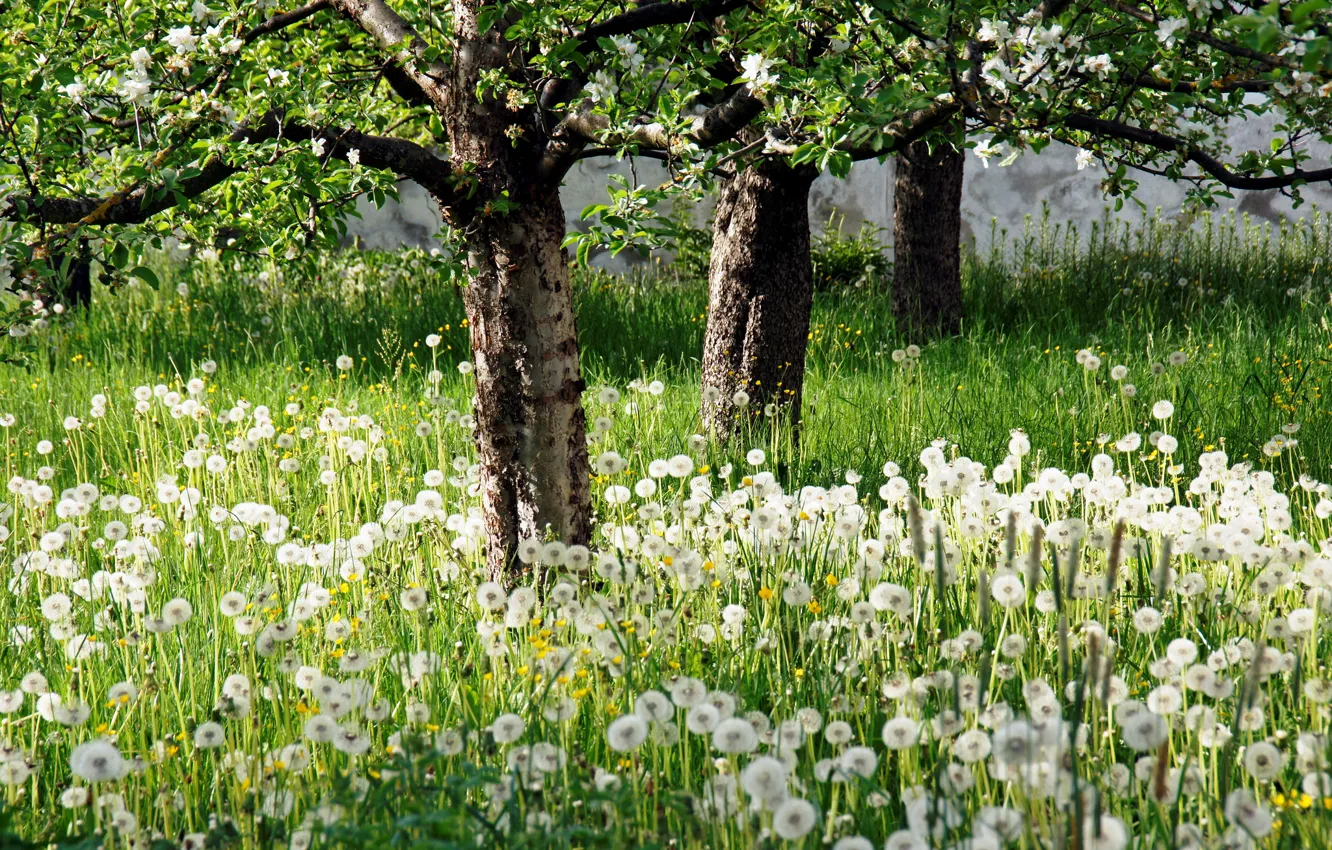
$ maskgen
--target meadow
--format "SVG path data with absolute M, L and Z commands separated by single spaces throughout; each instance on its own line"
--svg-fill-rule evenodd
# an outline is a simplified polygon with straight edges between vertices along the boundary
M 510 587 L 487 581 L 471 433 L 467 330 L 459 294 L 424 255 L 348 252 L 276 264 L 229 256 L 160 263 L 157 290 L 140 282 L 34 318 L 0 374 L 6 496 L 0 540 L 8 592 L 0 593 L 0 846 L 305 847 L 311 846 L 1000 848 L 1317 847 L 1332 843 L 1331 647 L 1322 637 L 1332 582 L 1332 404 L 1324 398 L 1332 352 L 1332 220 L 1317 214 L 1276 231 L 1232 217 L 1182 231 L 1160 220 L 1075 234 L 1038 219 L 966 261 L 967 330 L 955 339 L 914 339 L 894 326 L 874 259 L 854 240 L 823 240 L 801 433 L 762 423 L 724 447 L 698 431 L 698 362 L 707 305 L 696 256 L 622 275 L 580 271 L 577 293 L 596 475 L 597 533 L 592 549 L 533 540 L 522 547 L 530 571 Z

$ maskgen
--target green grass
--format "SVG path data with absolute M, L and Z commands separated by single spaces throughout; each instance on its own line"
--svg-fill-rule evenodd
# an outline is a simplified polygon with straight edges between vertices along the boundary
M 1013 847 L 1120 847 L 1119 826 L 1153 847 L 1187 847 L 1177 826 L 1255 831 L 1264 847 L 1326 847 L 1332 835 L 1332 789 L 1316 787 L 1328 753 L 1331 645 L 1322 626 L 1332 579 L 1329 473 L 1327 222 L 1321 218 L 1277 236 L 1231 222 L 1192 234 L 1155 223 L 1138 232 L 1106 226 L 1083 242 L 1040 223 L 966 265 L 968 327 L 957 339 L 903 339 L 888 313 L 881 283 L 821 293 L 816 301 L 802 439 L 795 449 L 779 428 L 724 446 L 693 442 L 706 288 L 667 269 L 629 278 L 580 273 L 576 295 L 589 384 L 621 390 L 616 402 L 587 396 L 588 412 L 612 423 L 596 440 L 596 552 L 613 556 L 594 573 L 576 571 L 553 545 L 540 556 L 567 586 L 533 588 L 530 608 L 482 610 L 466 374 L 466 334 L 459 295 L 418 255 L 340 255 L 272 267 L 164 266 L 160 292 L 137 284 L 9 345 L 29 362 L 0 372 L 6 496 L 0 554 L 8 583 L 0 601 L 0 845 L 181 846 L 673 847 L 909 847 L 945 814 L 957 818 L 934 845 L 960 848 L 998 805 L 1016 820 Z M 730 754 L 687 727 L 707 712 L 668 707 L 649 740 L 622 753 L 607 738 L 613 722 L 680 676 L 697 677 L 712 700 L 759 724 L 799 723 L 806 732 Z M 983 760 L 967 768 L 957 734 L 1017 730 L 984 706 L 1087 724 L 1085 742 L 1068 747 L 1074 727 L 1049 728 L 1029 760 L 1060 780 L 1051 798 Z M 99 739 L 110 739 L 128 771 L 94 783 L 99 806 L 64 806 L 91 783 L 71 767 Z M 789 807 L 731 787 L 764 754 L 787 759 Z M 1182 670 L 1161 664 L 1186 641 L 1217 668 L 1217 693 L 1175 689 Z M 1104 694 L 1158 706 L 1168 731 L 1133 732 Z M 1162 429 L 1180 441 L 1173 455 L 1113 448 L 1124 434 Z M 695 496 L 689 476 L 650 478 L 650 462 L 684 453 L 712 496 Z M 824 781 L 851 746 L 871 748 L 875 768 L 844 782 Z M 1041 550 L 1025 517 L 1010 528 L 996 498 L 1039 515 L 1056 546 Z M 87 707 L 62 721 L 30 686 L 36 671 L 65 703 Z M 775 816 L 813 812 L 810 834 L 781 842 Z M 915 745 L 889 749 L 881 731 L 895 717 L 919 732 Z M 1025 429 L 1034 450 L 999 475 L 1014 428 Z M 1274 775 L 1245 764 L 1271 744 L 1285 760 Z M 1196 485 L 1200 454 L 1224 446 L 1229 458 Z M 311 739 L 316 714 L 343 728 L 339 743 Z M 609 487 L 655 481 L 656 493 L 608 500 Z M 978 472 L 960 458 L 979 460 L 996 487 L 974 478 L 960 495 L 947 483 Z M 329 432 L 327 408 L 369 421 Z M 194 609 L 184 623 L 157 621 L 180 598 Z M 175 410 L 193 380 L 204 415 Z M 1084 493 L 1053 468 L 1098 476 Z M 1061 536 L 1080 521 L 1093 532 L 1070 547 Z M 242 620 L 221 609 L 225 593 L 239 593 Z M 506 712 L 524 719 L 516 740 L 503 735 Z M 1094 373 L 1075 360 L 1081 348 L 1102 360 Z M 186 488 L 197 489 L 198 512 L 180 509 Z M 423 505 L 419 523 L 392 500 Z M 1174 697 L 1203 714 L 1170 714 Z M 1175 412 L 1158 421 L 1151 408 L 1165 399 Z M 1113 665 L 1114 691 L 1092 675 Z M 1168 537 L 1174 575 L 1161 570 Z M 66 488 L 95 485 L 92 501 Z M 605 472 L 616 451 L 628 469 Z
M 1097 437 L 1156 428 L 1147 411 L 1157 399 L 1171 399 L 1178 409 L 1175 430 L 1185 457 L 1222 445 L 1237 459 L 1258 459 L 1262 445 L 1289 423 L 1300 424 L 1299 449 L 1313 471 L 1332 464 L 1324 389 L 1332 374 L 1332 334 L 1329 330 L 1328 219 L 1321 216 L 1279 234 L 1231 219 L 1183 233 L 1158 220 L 1139 230 L 1107 221 L 1086 239 L 1037 220 L 1021 238 L 997 234 L 995 250 L 966 263 L 967 327 L 956 339 L 926 340 L 901 336 L 891 317 L 882 286 L 821 293 L 815 300 L 802 446 L 788 461 L 794 477 L 868 465 L 883 456 L 910 460 L 930 439 L 945 438 L 987 463 L 1002 459 L 1011 428 L 1023 428 L 1053 465 L 1081 465 L 1098 450 Z M 89 396 L 97 387 L 169 377 L 211 357 L 225 364 L 226 385 L 245 391 L 281 383 L 322 386 L 339 354 L 356 356 L 359 381 L 382 381 L 416 401 L 429 332 L 443 335 L 444 388 L 462 400 L 461 377 L 450 367 L 468 355 L 462 300 L 450 282 L 437 280 L 425 259 L 367 255 L 356 259 L 322 258 L 282 269 L 285 283 L 259 280 L 262 267 L 231 273 L 214 264 L 165 272 L 160 294 L 143 287 L 99 297 L 93 310 L 58 323 L 30 372 L 10 371 L 8 396 L 20 404 L 43 394 Z M 679 279 L 668 269 L 630 276 L 581 274 L 576 294 L 589 384 L 624 387 L 634 379 L 664 381 L 666 432 L 645 450 L 678 449 L 697 428 L 696 396 L 707 297 L 702 281 Z M 916 369 L 905 369 L 889 355 L 914 342 L 925 347 Z M 1103 361 L 1095 374 L 1079 369 L 1074 354 L 1086 347 Z M 1174 351 L 1187 355 L 1187 365 L 1152 374 Z M 1110 379 L 1111 367 L 1123 364 L 1130 372 L 1121 382 Z M 1134 400 L 1119 395 L 1123 383 L 1137 387 Z M 188 283 L 188 297 L 174 292 L 180 282 Z

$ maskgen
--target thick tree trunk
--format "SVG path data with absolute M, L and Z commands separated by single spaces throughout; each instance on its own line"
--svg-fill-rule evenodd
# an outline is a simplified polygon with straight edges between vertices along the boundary
M 727 439 L 745 416 L 761 415 L 765 405 L 774 404 L 795 423 L 799 421 L 812 296 L 808 199 L 815 171 L 806 167 L 794 169 L 778 162 L 766 162 L 744 170 L 721 186 L 715 214 L 709 276 L 709 308 L 702 368 L 703 397 L 702 412 L 705 429 L 720 439 Z M 742 411 L 733 402 L 737 390 L 749 394 L 749 405 Z
M 446 220 L 463 235 L 471 278 L 463 292 L 477 379 L 474 409 L 484 517 L 487 529 L 487 567 L 492 579 L 513 585 L 523 569 L 516 558 L 519 541 L 549 534 L 567 544 L 588 544 L 591 530 L 590 482 L 585 413 L 580 402 L 583 386 L 569 270 L 564 249 L 565 219 L 558 195 L 559 180 L 537 177 L 543 145 L 536 113 L 531 106 L 476 94 L 481 79 L 489 72 L 507 68 L 509 47 L 502 41 L 503 26 L 482 31 L 478 17 L 483 0 L 462 0 L 454 4 L 457 45 L 449 70 L 452 95 L 440 108 L 448 134 L 453 174 L 466 173 L 450 198 L 439 198 Z
M 960 270 L 961 194 L 963 180 L 963 154 L 943 143 L 936 143 L 932 153 L 925 141 L 915 141 L 897 155 L 894 195 L 894 264 L 893 307 L 895 315 L 913 329 L 929 332 L 955 333 L 960 330 L 962 317 L 962 296 Z
M 569 271 L 562 245 L 566 220 L 555 188 L 523 198 L 515 209 L 502 216 L 487 216 L 477 221 L 468 242 L 473 277 L 464 294 L 475 361 L 476 394 L 474 409 L 488 543 L 487 561 L 492 577 L 512 580 L 517 542 L 550 533 L 565 543 L 587 544 L 591 527 L 589 468 L 585 414 L 581 405 L 582 381 Z

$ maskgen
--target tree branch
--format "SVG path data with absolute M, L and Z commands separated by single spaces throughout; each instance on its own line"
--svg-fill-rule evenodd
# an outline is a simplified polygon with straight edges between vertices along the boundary
M 1124 80 L 1135 87 L 1167 93 L 1186 94 L 1194 94 L 1211 92 L 1226 93 L 1237 91 L 1252 92 L 1269 92 L 1275 85 L 1274 81 L 1249 79 L 1243 80 L 1216 80 L 1209 83 L 1201 83 L 1193 81 L 1174 81 L 1164 80 L 1148 75 L 1140 75 L 1135 77 L 1128 77 Z
M 285 28 L 308 18 L 320 11 L 329 7 L 329 0 L 313 0 L 304 6 L 289 12 L 277 14 L 248 31 L 242 38 L 243 42 L 247 44 L 262 36 Z
M 1285 188 L 1299 184 L 1322 182 L 1332 182 L 1332 168 L 1305 171 L 1297 168 L 1287 173 L 1260 177 L 1237 174 L 1220 161 L 1183 139 L 1153 130 L 1075 113 L 1062 122 L 1066 128 L 1099 136 L 1106 136 L 1145 145 L 1160 150 L 1178 153 L 1187 161 L 1195 164 L 1220 183 L 1230 188 L 1245 190 L 1264 190 Z
M 439 60 L 423 63 L 429 46 L 416 30 L 382 0 L 329 0 L 331 6 L 354 22 L 377 42 L 382 50 L 390 56 L 406 76 L 419 87 L 425 97 L 441 111 L 447 108 L 449 93 L 447 82 L 448 68 Z
M 583 148 L 591 142 L 610 142 L 622 146 L 632 145 L 641 150 L 669 151 L 674 143 L 683 140 L 705 148 L 725 143 L 762 113 L 764 106 L 762 100 L 752 94 L 747 86 L 740 86 L 730 97 L 710 108 L 694 120 L 693 128 L 679 136 L 673 136 L 662 124 L 654 122 L 634 126 L 625 134 L 613 139 L 604 138 L 610 127 L 609 118 L 588 108 L 566 117 L 552 133 L 538 171 L 546 177 L 561 177 L 579 158 Z
M 381 76 L 389 86 L 404 102 L 413 107 L 428 106 L 431 102 L 419 85 L 401 68 L 395 62 L 390 61 L 385 63 L 381 70 Z
M 410 178 L 438 197 L 447 197 L 451 171 L 450 164 L 416 143 L 394 137 L 369 135 L 351 128 L 312 127 L 298 122 L 282 122 L 280 134 L 290 139 L 298 136 L 321 140 L 325 144 L 325 156 L 346 161 L 353 150 L 358 151 L 360 164 L 370 168 L 393 172 L 401 177 Z
M 710 0 L 700 3 L 684 2 L 640 2 L 635 8 L 588 27 L 578 38 L 579 48 L 596 45 L 598 38 L 630 34 L 637 31 L 654 27 L 679 25 L 699 20 L 720 17 L 747 5 L 750 0 Z
M 1072 4 L 1072 0 L 1042 0 L 1036 10 L 1041 20 L 1046 21 L 1059 16 Z
M 1301 66 L 1298 62 L 1286 57 L 1272 55 L 1217 38 L 1209 33 L 1190 29 L 1189 37 L 1220 51 L 1239 58 L 1247 59 L 1270 68 L 1280 67 L 1299 71 Z M 1116 0 L 1107 0 L 1106 5 L 1110 8 L 1150 25 L 1158 25 L 1160 20 L 1154 13 L 1145 11 Z
M 586 55 L 600 50 L 597 39 L 629 34 L 653 27 L 678 25 L 721 16 L 747 5 L 750 0 L 711 0 L 698 4 L 684 0 L 673 2 L 644 2 L 640 1 L 639 5 L 599 23 L 588 26 L 580 35 L 573 39 L 575 51 Z M 587 80 L 587 73 L 583 71 L 570 78 L 549 80 L 543 87 L 540 96 L 540 107 L 548 110 L 572 100 L 581 91 Z
M 173 189 L 156 198 L 158 186 L 133 185 L 103 198 L 12 197 L 0 209 L 0 219 L 86 226 L 113 224 L 137 224 L 186 200 L 199 197 L 242 169 L 216 156 L 204 165 L 198 174 L 177 183 Z M 314 128 L 298 123 L 284 123 L 270 112 L 252 124 L 239 127 L 228 137 L 229 144 L 256 143 L 283 137 L 319 138 L 326 144 L 326 155 L 345 160 L 353 149 L 359 150 L 361 163 L 368 167 L 388 170 L 417 181 L 431 191 L 447 191 L 448 164 L 420 146 L 406 140 L 368 135 L 350 129 Z
M 709 109 L 696 122 L 690 137 L 694 143 L 704 148 L 713 147 L 728 141 L 760 115 L 765 105 L 758 97 L 754 96 L 747 85 L 741 85 L 732 95 Z
M 876 151 L 868 146 L 847 149 L 853 160 L 860 161 L 878 158 L 908 145 L 947 123 L 961 110 L 955 101 L 938 101 L 929 106 L 913 111 L 894 120 L 883 128 L 883 132 L 892 143 L 885 148 Z

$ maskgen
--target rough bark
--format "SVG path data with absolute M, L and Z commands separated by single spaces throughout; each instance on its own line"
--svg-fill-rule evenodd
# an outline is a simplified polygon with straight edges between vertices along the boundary
M 569 273 L 561 243 L 566 222 L 556 191 L 552 190 L 500 218 L 482 223 L 469 241 L 469 261 L 475 274 L 464 292 L 475 362 L 476 392 L 474 409 L 488 543 L 488 565 L 492 576 L 513 578 L 515 547 L 520 540 L 543 536 L 548 530 L 565 543 L 587 543 L 591 531 L 589 467 L 585 415 L 580 401 L 583 388 Z
M 893 307 L 896 316 L 916 331 L 954 333 L 960 330 L 962 318 L 962 297 L 960 272 L 961 194 L 963 179 L 963 154 L 944 143 L 935 143 L 933 151 L 925 141 L 914 141 L 897 155 L 894 195 L 894 262 Z
M 565 220 L 558 193 L 558 181 L 536 176 L 542 155 L 531 108 L 510 109 L 501 101 L 466 96 L 448 99 L 444 117 L 449 131 L 452 169 L 465 166 L 474 177 L 474 203 L 461 203 L 456 195 L 444 209 L 449 222 L 464 232 L 471 278 L 464 292 L 476 370 L 475 419 L 487 535 L 487 566 L 493 578 L 512 584 L 520 572 L 515 553 L 521 540 L 550 533 L 567 544 L 587 544 L 591 529 L 590 487 L 585 414 L 581 405 L 582 381 L 569 270 L 564 250 Z M 474 3 L 459 7 L 460 30 L 468 45 L 454 56 L 452 90 L 471 93 L 485 69 L 502 66 L 507 57 L 494 31 L 482 36 L 476 27 Z
M 809 168 L 794 169 L 778 162 L 765 162 L 745 170 L 721 185 L 716 208 L 709 275 L 709 308 L 702 369 L 703 395 L 702 414 L 706 430 L 723 440 L 729 437 L 743 418 L 762 414 L 765 405 L 774 404 L 793 422 L 799 422 L 812 295 L 808 197 L 816 172 Z M 737 390 L 744 390 L 751 398 L 746 410 L 737 409 L 732 400 Z

